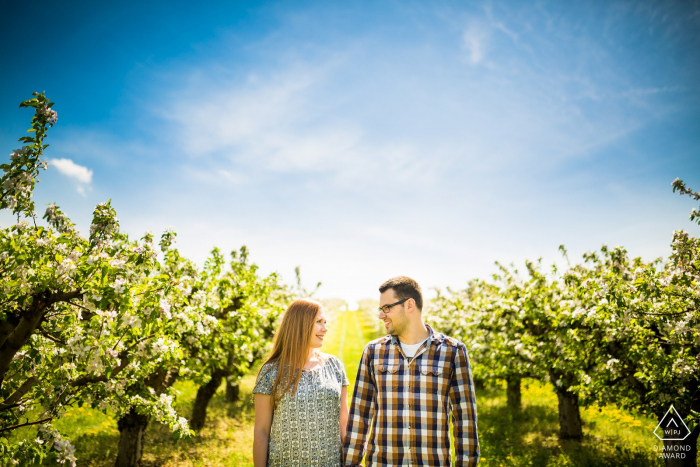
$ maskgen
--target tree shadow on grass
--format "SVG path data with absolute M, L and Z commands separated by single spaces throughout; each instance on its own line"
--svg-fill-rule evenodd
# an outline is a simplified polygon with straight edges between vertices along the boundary
M 494 390 L 487 389 L 479 396 L 485 403 L 479 406 L 478 417 L 478 425 L 483 466 L 517 466 L 548 467 L 561 465 L 587 467 L 648 467 L 664 465 L 649 452 L 639 448 L 633 449 L 615 444 L 614 440 L 606 440 L 587 434 L 582 442 L 559 440 L 557 436 L 559 428 L 558 416 L 556 407 L 541 405 L 526 405 L 521 411 L 513 411 L 507 408 L 503 397 Z
M 241 392 L 241 399 L 231 404 L 225 400 L 223 385 L 212 399 L 208 408 L 206 425 L 201 432 L 188 439 L 176 439 L 168 427 L 153 421 L 149 425 L 144 436 L 144 455 L 141 467 L 159 467 L 165 465 L 186 465 L 191 466 L 206 465 L 206 458 L 218 444 L 229 442 L 231 438 L 221 439 L 221 433 L 234 431 L 239 427 L 251 426 L 254 415 L 254 399 L 249 392 Z M 96 433 L 88 433 L 70 438 L 76 448 L 78 465 L 84 467 L 112 467 L 115 463 L 120 434 L 115 431 L 103 431 Z M 191 398 L 184 398 L 175 402 L 179 412 L 188 418 L 191 414 L 192 404 Z M 245 461 L 237 462 L 237 452 L 221 455 L 230 459 L 227 465 L 245 465 Z M 41 465 L 56 465 L 55 454 L 50 454 Z M 247 450 L 242 444 L 239 450 L 247 455 Z

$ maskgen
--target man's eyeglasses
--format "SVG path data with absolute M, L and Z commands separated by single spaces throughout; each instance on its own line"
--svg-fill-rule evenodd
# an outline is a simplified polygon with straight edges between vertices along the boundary
M 379 307 L 377 311 L 381 314 L 382 312 L 386 314 L 391 308 L 395 306 L 403 303 L 410 299 L 410 297 L 399 301 L 392 304 L 388 304 L 381 307 Z

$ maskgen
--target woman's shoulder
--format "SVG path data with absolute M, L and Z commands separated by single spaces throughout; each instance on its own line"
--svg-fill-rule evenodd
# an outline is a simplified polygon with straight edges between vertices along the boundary
M 268 362 L 263 364 L 259 371 L 253 393 L 264 394 L 268 395 L 272 393 L 273 383 L 275 380 L 277 372 L 277 362 Z
M 267 376 L 268 374 L 272 376 L 276 374 L 278 367 L 278 362 L 265 362 L 261 367 L 259 373 L 259 378 Z
M 343 364 L 337 356 L 330 354 L 320 352 L 320 356 L 326 363 L 331 364 L 334 368 L 344 369 L 344 365 Z
M 339 359 L 334 355 L 327 353 L 318 351 L 318 355 L 324 362 L 331 361 L 335 362 L 339 362 Z

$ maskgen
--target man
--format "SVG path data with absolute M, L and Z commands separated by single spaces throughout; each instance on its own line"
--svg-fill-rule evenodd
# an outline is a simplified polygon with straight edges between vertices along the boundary
M 456 467 L 477 466 L 480 454 L 478 441 L 476 403 L 470 365 L 465 344 L 437 332 L 423 322 L 422 313 L 423 303 L 421 289 L 415 281 L 407 277 L 399 276 L 387 281 L 379 287 L 380 295 L 379 318 L 383 321 L 388 335 L 370 342 L 364 349 L 357 375 L 344 445 L 344 466 L 360 466 L 366 450 L 366 467 L 400 466 L 450 466 L 450 415 L 453 419 L 456 450 Z M 371 429 L 371 436 L 367 446 L 366 441 Z

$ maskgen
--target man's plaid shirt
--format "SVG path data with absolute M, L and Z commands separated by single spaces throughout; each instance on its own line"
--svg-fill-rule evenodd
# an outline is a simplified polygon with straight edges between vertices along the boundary
M 371 342 L 365 347 L 357 375 L 343 450 L 345 466 L 359 466 L 367 449 L 366 466 L 450 466 L 450 412 L 453 419 L 456 448 L 456 467 L 476 467 L 480 454 L 477 430 L 477 415 L 474 388 L 466 346 L 459 341 L 434 331 L 428 326 L 430 337 L 418 350 L 413 359 L 406 359 L 396 336 L 386 336 Z M 367 447 L 365 442 L 372 431 Z

